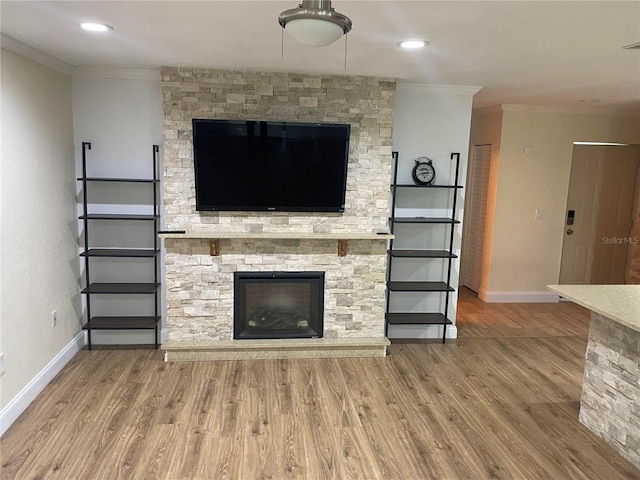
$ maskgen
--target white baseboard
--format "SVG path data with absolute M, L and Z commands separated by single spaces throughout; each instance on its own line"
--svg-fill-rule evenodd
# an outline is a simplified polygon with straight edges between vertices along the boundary
M 391 339 L 396 338 L 413 338 L 436 339 L 442 339 L 442 325 L 389 325 L 387 335 L 387 337 Z M 448 325 L 446 332 L 446 339 L 457 339 L 457 327 L 454 325 Z
M 36 375 L 0 412 L 0 436 L 2 436 L 6 431 L 62 369 L 85 345 L 85 341 L 84 332 L 81 332 Z
M 543 291 L 488 291 L 480 289 L 478 296 L 480 299 L 488 303 L 557 303 L 559 300 L 559 296 L 553 292 Z

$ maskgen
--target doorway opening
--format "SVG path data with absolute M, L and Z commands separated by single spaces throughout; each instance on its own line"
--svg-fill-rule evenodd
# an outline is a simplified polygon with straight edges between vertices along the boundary
M 488 195 L 492 149 L 492 144 L 474 145 L 472 149 L 471 161 L 469 166 L 467 196 L 465 204 L 463 251 L 462 258 L 464 263 L 462 269 L 461 284 L 476 293 L 480 292 L 483 264 L 485 227 L 487 211 L 487 199 Z
M 639 205 L 640 145 L 608 145 L 574 144 L 564 230 L 559 284 L 611 284 L 640 283 L 640 278 L 633 280 L 631 265 L 640 261 L 640 226 L 632 220 L 637 217 Z

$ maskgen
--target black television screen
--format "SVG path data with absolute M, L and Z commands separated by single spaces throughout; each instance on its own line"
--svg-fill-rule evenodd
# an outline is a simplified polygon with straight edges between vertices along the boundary
M 344 212 L 349 145 L 350 125 L 260 121 L 212 120 L 193 119 L 193 128 L 196 201 L 196 211 L 277 211 L 300 212 Z

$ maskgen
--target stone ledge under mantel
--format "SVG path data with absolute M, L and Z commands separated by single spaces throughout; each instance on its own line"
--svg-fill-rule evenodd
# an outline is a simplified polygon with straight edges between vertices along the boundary
M 217 341 L 210 343 L 168 341 L 162 344 L 166 362 L 193 361 L 244 360 L 299 358 L 329 358 L 382 357 L 386 356 L 386 348 L 391 342 L 385 337 L 379 338 L 344 338 L 241 340 Z

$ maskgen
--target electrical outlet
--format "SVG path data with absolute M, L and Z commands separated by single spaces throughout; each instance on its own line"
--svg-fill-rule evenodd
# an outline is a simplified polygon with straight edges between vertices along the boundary
M 4 353 L 0 353 L 0 376 L 4 375 L 6 371 L 5 368 L 5 362 Z
M 55 310 L 51 312 L 51 324 L 52 328 L 57 326 L 57 313 Z

